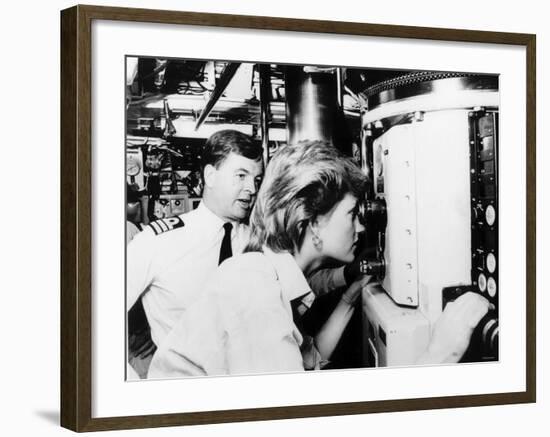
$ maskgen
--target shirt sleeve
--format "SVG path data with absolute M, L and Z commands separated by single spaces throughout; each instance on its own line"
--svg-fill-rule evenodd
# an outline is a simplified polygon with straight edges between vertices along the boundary
M 128 245 L 127 250 L 127 261 L 126 265 L 127 273 L 127 310 L 129 310 L 146 290 L 153 280 L 155 272 L 154 265 L 154 240 L 155 236 L 150 233 L 148 229 L 145 230 L 136 235 Z
M 228 374 L 224 350 L 225 337 L 219 303 L 213 295 L 205 294 L 197 301 L 192 304 L 180 317 L 175 325 L 160 345 L 152 360 L 148 373 L 148 378 L 173 378 L 190 376 L 215 375 Z
M 328 360 L 323 360 L 320 354 L 315 345 L 313 337 L 304 335 L 302 345 L 299 347 L 302 355 L 304 370 L 319 370 L 323 368 L 331 362 Z
M 127 220 L 126 225 L 126 244 L 130 244 L 129 243 L 140 231 L 140 229 L 133 223 Z
M 227 369 L 229 374 L 244 374 L 295 371 L 304 371 L 299 343 L 301 339 L 292 320 L 292 315 L 282 302 L 280 287 L 275 277 L 265 272 L 246 272 L 246 279 L 237 269 L 231 278 L 225 278 L 225 287 L 231 293 L 226 293 L 220 301 L 230 299 L 231 303 L 223 306 L 224 325 L 227 333 L 226 348 Z
M 337 289 L 347 285 L 344 276 L 344 266 L 332 269 L 325 269 L 314 272 L 308 279 L 309 284 L 315 295 L 319 296 L 327 294 Z

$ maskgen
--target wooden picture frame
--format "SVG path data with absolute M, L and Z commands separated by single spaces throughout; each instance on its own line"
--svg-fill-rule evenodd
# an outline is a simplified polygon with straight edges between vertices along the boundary
M 76 6 L 61 12 L 61 331 L 61 425 L 77 432 L 167 426 L 343 415 L 535 402 L 536 398 L 536 285 L 535 281 L 536 171 L 535 151 L 536 131 L 536 69 L 535 65 L 536 35 L 509 33 L 293 19 L 271 17 L 245 16 L 89 6 Z M 92 417 L 92 342 L 92 196 L 92 24 L 94 20 L 140 23 L 153 23 L 278 31 L 291 31 L 324 34 L 338 34 L 371 37 L 400 38 L 523 46 L 526 50 L 526 212 L 526 294 L 526 356 L 525 391 L 516 392 L 372 401 L 273 407 L 114 417 Z

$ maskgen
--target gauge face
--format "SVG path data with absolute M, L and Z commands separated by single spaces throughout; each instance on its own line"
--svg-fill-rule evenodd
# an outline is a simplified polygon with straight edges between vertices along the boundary
M 486 277 L 482 272 L 478 277 L 478 287 L 481 292 L 485 292 L 487 285 L 487 281 Z
M 493 253 L 489 253 L 487 256 L 486 261 L 487 270 L 491 273 L 494 273 L 496 269 L 496 258 Z
M 126 172 L 128 176 L 134 176 L 138 175 L 141 169 L 139 162 L 131 160 L 129 160 L 128 159 Z
M 493 279 L 495 278 L 490 277 L 487 282 L 487 290 L 490 297 L 495 297 L 495 296 L 497 292 L 497 285 L 495 280 Z
M 492 227 L 495 222 L 496 216 L 496 212 L 493 206 L 491 205 L 489 205 L 486 209 L 485 214 L 485 218 L 488 225 Z

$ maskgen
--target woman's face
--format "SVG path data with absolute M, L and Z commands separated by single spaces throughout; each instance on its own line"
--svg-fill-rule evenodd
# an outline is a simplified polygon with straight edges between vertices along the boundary
M 358 233 L 362 232 L 364 228 L 360 223 L 358 218 L 359 206 L 357 198 L 349 193 L 328 212 L 328 213 L 317 218 L 318 229 L 318 233 L 322 243 L 321 251 L 323 255 L 334 259 L 341 262 L 348 263 L 354 260 L 354 253 L 358 239 Z

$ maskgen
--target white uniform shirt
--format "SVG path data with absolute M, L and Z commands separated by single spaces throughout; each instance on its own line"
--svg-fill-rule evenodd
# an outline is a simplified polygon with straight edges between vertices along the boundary
M 264 248 L 264 253 L 252 252 L 234 257 L 223 263 L 203 289 L 201 296 L 181 317 L 155 353 L 149 369 L 148 378 L 170 378 L 203 375 L 246 374 L 268 372 L 300 371 L 307 367 L 318 367 L 321 358 L 310 342 L 306 342 L 309 350 L 303 356 L 300 350 L 303 342 L 303 337 L 294 323 L 290 301 L 310 292 L 310 288 L 302 272 L 291 255 L 287 253 L 274 253 Z
M 130 221 L 126 220 L 126 244 L 128 245 L 131 240 L 140 232 L 140 230 L 135 224 Z
M 151 337 L 158 347 L 184 310 L 195 301 L 200 294 L 205 282 L 218 266 L 221 243 L 224 235 L 223 221 L 211 211 L 201 202 L 197 209 L 173 218 L 160 220 L 152 223 L 133 239 L 128 246 L 127 257 L 127 309 L 131 307 L 143 293 L 142 301 L 151 329 Z M 232 236 L 232 248 L 233 254 L 241 253 L 249 239 L 248 227 L 242 224 L 233 223 Z

